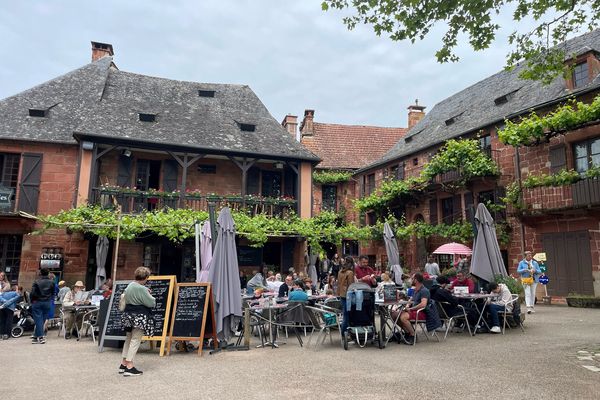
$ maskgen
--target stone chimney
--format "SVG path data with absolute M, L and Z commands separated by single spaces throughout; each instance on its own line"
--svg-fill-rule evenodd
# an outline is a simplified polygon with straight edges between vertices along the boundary
M 425 115 L 424 109 L 427 107 L 418 105 L 418 99 L 416 99 L 414 105 L 410 105 L 408 108 L 409 112 L 408 113 L 408 128 L 409 130 L 417 124 Z
M 288 114 L 288 116 L 287 114 L 282 122 L 282 126 L 298 141 L 299 141 L 299 135 L 297 131 L 297 127 L 298 123 L 297 120 L 297 116 L 292 115 Z
M 314 132 L 313 120 L 314 118 L 314 110 L 307 109 L 304 114 L 304 118 L 301 124 L 300 129 L 301 136 L 312 136 Z
M 114 54 L 113 50 L 113 46 L 110 44 L 103 43 L 91 41 L 92 49 L 92 62 L 96 61 L 100 59 L 105 56 L 113 56 Z

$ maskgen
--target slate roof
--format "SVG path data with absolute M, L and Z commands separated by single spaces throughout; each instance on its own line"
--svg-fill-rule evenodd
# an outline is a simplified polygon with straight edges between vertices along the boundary
M 107 56 L 71 72 L 18 94 L 0 101 L 0 138 L 60 143 L 75 143 L 74 132 L 79 136 L 93 135 L 99 138 L 125 140 L 158 145 L 175 145 L 207 152 L 232 152 L 238 154 L 273 156 L 280 158 L 309 160 L 318 163 L 319 158 L 302 146 L 273 118 L 260 100 L 247 85 L 239 85 L 186 82 L 147 76 L 121 71 L 112 66 L 112 57 Z M 29 117 L 29 108 L 49 109 L 47 118 Z M 139 122 L 139 113 L 156 114 L 156 122 Z M 215 90 L 215 98 L 200 97 L 197 90 Z M 253 132 L 241 131 L 240 124 L 255 124 L 257 129 Z
M 446 141 L 500 122 L 507 118 L 528 112 L 542 105 L 560 100 L 568 96 L 595 89 L 600 87 L 600 76 L 596 78 L 586 86 L 575 90 L 568 90 L 564 79 L 559 77 L 546 87 L 537 81 L 522 80 L 518 76 L 524 67 L 519 65 L 511 71 L 503 70 L 455 94 L 436 104 L 431 111 L 386 153 L 378 160 L 359 171 L 365 171 L 395 160 L 405 157 Z M 600 52 L 600 30 L 596 30 L 563 43 L 565 55 L 580 54 L 590 50 Z M 504 95 L 508 95 L 508 101 L 502 104 L 496 105 L 495 100 Z M 453 117 L 455 122 L 446 124 Z
M 330 169 L 358 169 L 378 159 L 390 149 L 406 132 L 407 128 L 396 128 L 369 126 L 345 125 L 313 122 L 313 135 L 302 137 L 302 144 L 322 159 L 317 168 Z

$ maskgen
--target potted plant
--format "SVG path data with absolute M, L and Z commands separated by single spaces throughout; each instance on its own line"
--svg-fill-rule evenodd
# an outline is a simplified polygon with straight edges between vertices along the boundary
M 589 295 L 583 295 L 575 293 L 570 293 L 566 298 L 567 303 L 569 307 L 584 308 L 600 308 L 600 297 L 597 297 Z

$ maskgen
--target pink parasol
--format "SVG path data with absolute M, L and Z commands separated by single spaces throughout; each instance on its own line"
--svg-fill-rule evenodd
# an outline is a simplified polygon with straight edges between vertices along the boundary
M 452 242 L 452 243 L 445 244 L 437 248 L 432 254 L 441 254 L 462 255 L 471 255 L 472 251 L 469 247 L 459 243 Z

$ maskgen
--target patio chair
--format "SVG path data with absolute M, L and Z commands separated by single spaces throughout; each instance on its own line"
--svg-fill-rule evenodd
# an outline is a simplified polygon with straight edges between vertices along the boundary
M 341 312 L 339 310 L 322 305 L 320 306 L 306 306 L 303 308 L 307 311 L 313 326 L 313 330 L 308 342 L 309 348 L 313 336 L 318 329 L 318 331 L 315 346 L 315 350 L 319 343 L 324 344 L 327 335 L 329 335 L 330 343 L 333 344 L 333 340 L 331 332 L 332 328 L 336 328 L 341 331 L 340 318 L 341 320 Z
M 512 311 L 499 311 L 498 315 L 503 318 L 503 323 L 502 334 L 504 334 L 507 326 L 511 327 L 510 323 L 513 323 L 521 328 L 522 332 L 525 332 L 520 306 L 518 294 L 511 294 L 511 300 L 506 304 L 513 304 Z
M 413 329 L 415 333 L 415 339 L 412 345 L 415 345 L 417 340 L 416 339 L 418 335 L 417 330 L 417 326 L 420 326 L 421 330 L 425 336 L 428 341 L 430 340 L 430 336 L 427 330 L 426 325 L 427 323 L 426 318 L 425 309 L 421 309 L 417 311 L 415 319 L 409 320 L 409 322 L 413 325 Z M 431 335 L 436 337 L 437 341 L 439 342 L 441 341 L 435 330 L 431 331 Z M 431 307 L 435 307 L 435 300 L 429 300 L 432 302 Z
M 450 303 L 444 302 L 436 302 L 437 307 L 440 318 L 444 323 L 446 327 L 444 338 L 445 341 L 449 331 L 453 328 L 457 320 L 464 320 L 464 322 L 467 327 L 470 337 L 472 334 L 470 326 L 465 308 L 461 305 L 457 305 L 461 313 L 453 316 L 449 316 L 446 312 L 444 305 L 450 305 Z
M 92 338 L 94 343 L 96 343 L 95 335 L 98 328 L 98 315 L 99 309 L 95 309 L 85 313 L 82 318 L 81 329 L 79 333 L 78 342 L 81 338 L 81 332 L 86 337 L 88 333 L 91 329 Z
M 250 312 L 250 330 L 251 334 L 255 329 L 258 331 L 259 338 L 261 341 L 261 345 L 264 346 L 265 344 L 265 339 L 268 338 L 265 327 L 266 327 L 267 323 L 262 316 L 249 308 L 245 308 L 243 312 Z M 236 342 L 236 346 L 240 346 L 242 341 L 244 337 L 245 329 L 243 322 L 242 324 L 242 328 Z
M 299 332 L 299 330 L 304 330 L 306 336 L 306 328 L 314 328 L 309 314 L 305 309 L 306 305 L 303 303 L 299 303 L 289 302 L 289 308 L 278 315 L 277 321 L 277 325 L 286 329 L 286 336 L 287 334 L 287 329 L 292 329 L 301 347 L 303 346 L 303 342 Z

